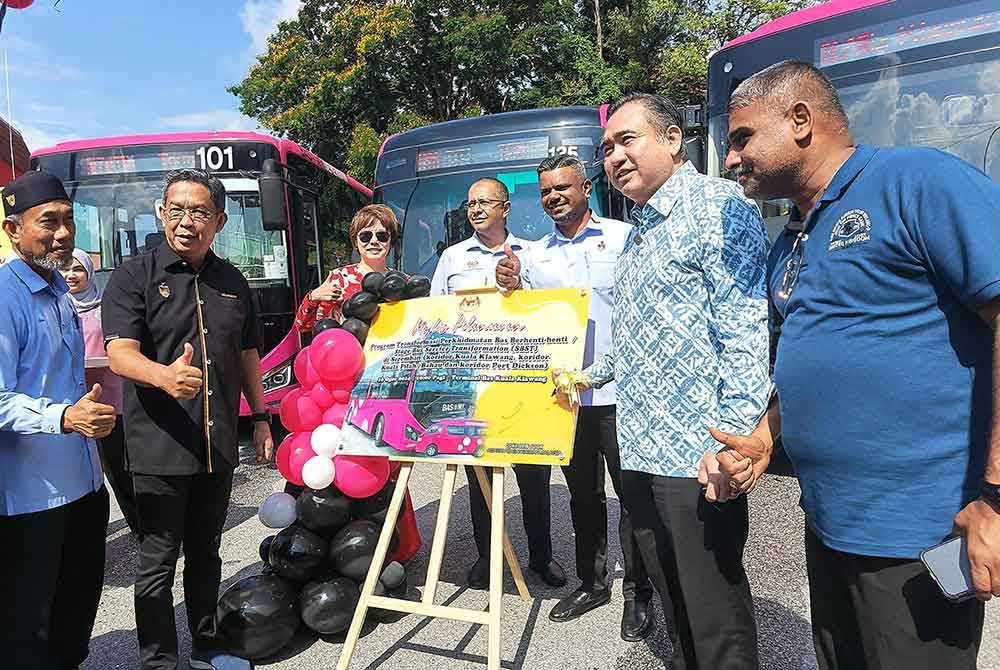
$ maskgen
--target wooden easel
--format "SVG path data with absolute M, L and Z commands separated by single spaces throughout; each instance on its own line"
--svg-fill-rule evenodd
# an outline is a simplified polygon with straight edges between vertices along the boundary
M 434 605 L 444 553 L 458 463 L 448 463 L 446 467 L 423 595 L 420 602 L 373 595 L 382 571 L 398 516 L 404 501 L 408 482 L 414 461 L 404 460 L 396 480 L 396 484 L 368 574 L 337 665 L 337 670 L 348 670 L 368 611 L 371 607 L 483 625 L 488 627 L 488 670 L 501 670 L 501 623 L 503 584 L 503 565 L 501 556 L 506 556 L 520 597 L 528 602 L 531 598 L 504 525 L 504 486 L 505 470 L 503 466 L 475 465 L 474 469 L 491 516 L 490 574 L 489 581 L 489 605 L 486 611 Z M 484 471 L 487 466 L 492 471 L 492 487 Z

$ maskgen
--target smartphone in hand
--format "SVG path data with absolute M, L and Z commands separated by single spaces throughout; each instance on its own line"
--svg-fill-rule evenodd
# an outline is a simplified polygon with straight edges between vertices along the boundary
M 973 586 L 971 572 L 971 566 L 968 556 L 966 538 L 961 536 L 956 536 L 922 552 L 920 558 L 937 584 L 948 599 L 956 602 L 966 600 L 974 596 L 975 592 Z

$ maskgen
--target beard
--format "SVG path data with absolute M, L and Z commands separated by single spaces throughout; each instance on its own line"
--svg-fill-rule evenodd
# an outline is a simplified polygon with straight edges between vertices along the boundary
M 735 177 L 746 176 L 743 186 L 746 196 L 761 200 L 770 200 L 788 197 L 798 183 L 799 169 L 795 164 L 782 163 L 766 169 L 758 164 L 752 164 L 748 167 L 741 167 L 735 172 Z
M 17 251 L 28 265 L 34 268 L 47 272 L 56 272 L 62 270 L 65 266 L 67 261 L 62 255 L 56 252 L 52 252 L 39 256 L 19 248 L 18 247 Z

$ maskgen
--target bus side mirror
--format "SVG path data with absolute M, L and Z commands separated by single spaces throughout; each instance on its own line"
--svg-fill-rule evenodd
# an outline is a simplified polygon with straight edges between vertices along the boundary
M 280 164 L 272 158 L 264 161 L 262 172 L 258 178 L 262 225 L 263 229 L 269 231 L 287 230 L 289 218 L 285 194 L 285 182 L 283 178 Z

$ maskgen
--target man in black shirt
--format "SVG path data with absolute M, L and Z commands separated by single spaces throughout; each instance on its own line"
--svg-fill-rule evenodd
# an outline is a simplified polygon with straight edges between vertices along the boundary
M 185 557 L 184 592 L 192 643 L 191 668 L 212 670 L 222 657 L 216 637 L 215 611 L 221 575 L 219 550 L 238 454 L 237 424 L 241 389 L 254 412 L 254 441 L 258 463 L 270 459 L 273 445 L 263 399 L 258 350 L 257 316 L 249 285 L 240 272 L 209 249 L 226 222 L 224 185 L 217 178 L 199 170 L 182 170 L 168 174 L 158 218 L 164 223 L 165 242 L 150 252 L 130 259 L 115 271 L 103 296 L 103 325 L 111 369 L 126 379 L 124 402 L 128 469 L 134 478 L 140 541 L 140 560 L 135 586 L 135 609 L 142 670 L 177 670 L 177 643 L 172 592 L 177 558 L 183 544 Z

